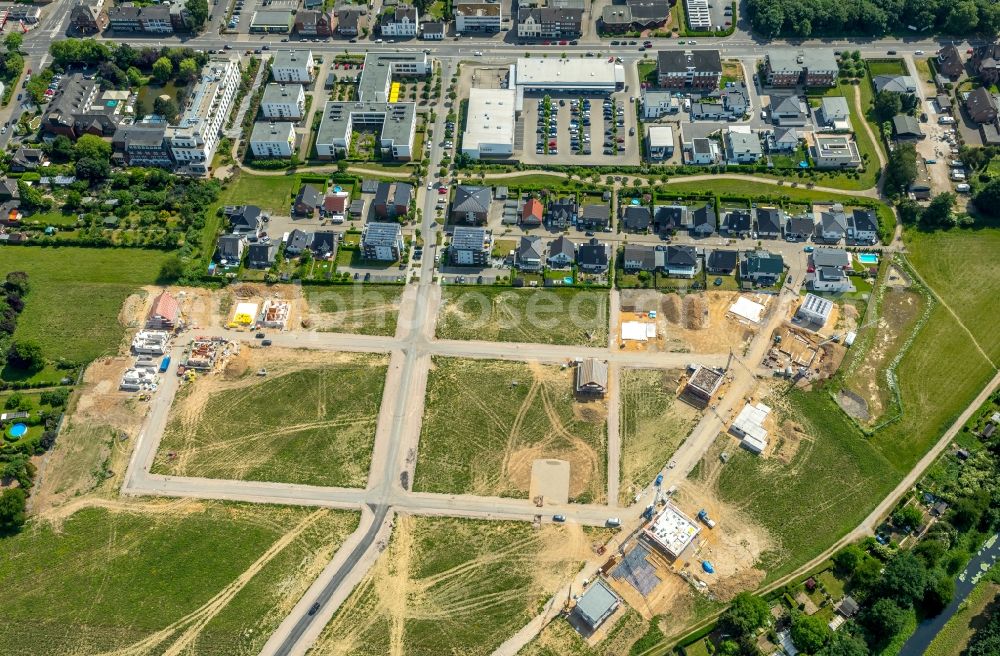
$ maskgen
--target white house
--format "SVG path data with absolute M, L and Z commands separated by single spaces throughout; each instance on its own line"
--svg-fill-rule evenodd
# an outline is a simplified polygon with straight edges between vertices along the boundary
M 747 164 L 756 162 L 764 155 L 760 139 L 757 133 L 749 129 L 730 128 L 724 131 L 724 141 L 727 163 L 732 164 Z
M 290 158 L 294 151 L 295 136 L 294 125 L 289 122 L 273 122 L 259 121 L 254 124 L 250 139 L 250 147 L 254 156 L 260 158 Z
M 305 94 L 302 84 L 289 84 L 269 83 L 265 88 L 261 102 L 261 108 L 263 117 L 271 120 L 296 121 L 303 117 L 305 109 Z
M 380 26 L 382 36 L 408 38 L 417 36 L 419 21 L 419 12 L 416 6 L 400 4 L 393 8 L 389 8 L 381 15 Z
M 662 91 L 650 89 L 644 89 L 642 93 L 642 102 L 643 118 L 649 120 L 655 119 L 670 114 L 677 114 L 680 110 L 680 101 L 673 93 L 666 91 Z
M 307 49 L 299 50 L 280 50 L 276 52 L 272 60 L 271 70 L 274 81 L 307 84 L 312 81 L 315 64 L 311 51 Z

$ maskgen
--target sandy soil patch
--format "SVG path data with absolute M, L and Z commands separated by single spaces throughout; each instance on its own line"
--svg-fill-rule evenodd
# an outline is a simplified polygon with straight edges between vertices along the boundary
M 626 348 L 674 352 L 711 353 L 724 353 L 731 349 L 743 353 L 756 331 L 754 327 L 741 323 L 728 313 L 729 308 L 739 296 L 738 292 L 709 291 L 682 295 L 676 293 L 664 294 L 658 291 L 640 290 L 624 290 L 621 295 L 622 321 L 637 320 L 648 320 L 647 313 L 651 310 L 656 310 L 657 338 L 645 343 L 632 343 Z

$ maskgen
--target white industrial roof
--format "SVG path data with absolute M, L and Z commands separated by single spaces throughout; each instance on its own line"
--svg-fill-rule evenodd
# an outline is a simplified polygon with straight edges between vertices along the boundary
M 516 92 L 512 89 L 486 89 L 472 88 L 470 92 L 466 128 L 462 144 L 464 150 L 478 149 L 480 144 L 509 144 L 513 149 L 514 137 Z
M 631 321 L 622 323 L 622 331 L 621 335 L 623 340 L 643 341 L 644 342 L 651 338 L 656 338 L 656 327 L 654 323 L 650 323 L 635 321 Z
M 672 504 L 667 504 L 663 511 L 647 528 L 645 533 L 655 544 L 663 549 L 673 557 L 677 557 L 694 539 L 700 531 L 700 527 Z
M 674 142 L 673 135 L 673 129 L 669 126 L 653 126 L 649 128 L 649 145 L 653 148 L 673 146 Z
M 527 86 L 531 88 L 578 88 L 585 89 L 599 87 L 614 88 L 616 84 L 624 82 L 624 66 L 603 60 L 577 58 L 561 59 L 539 58 L 518 58 L 516 68 L 516 82 L 518 86 Z

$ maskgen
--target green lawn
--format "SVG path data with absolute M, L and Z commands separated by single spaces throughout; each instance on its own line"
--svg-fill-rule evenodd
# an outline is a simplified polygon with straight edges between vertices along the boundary
M 788 419 L 803 424 L 807 438 L 803 438 L 790 463 L 786 464 L 774 458 L 763 459 L 739 448 L 732 449 L 729 463 L 723 466 L 717 482 L 720 497 L 749 515 L 758 524 L 766 529 L 775 543 L 774 549 L 761 555 L 761 564 L 767 571 L 767 582 L 788 573 L 834 542 L 860 522 L 876 502 L 884 497 L 896 482 L 897 476 L 887 458 L 870 444 L 822 390 L 810 393 L 792 392 L 785 397 L 789 405 Z M 708 453 L 699 470 L 706 471 L 718 455 L 718 448 Z M 727 445 L 732 438 L 722 437 L 722 441 Z
M 791 180 L 781 185 L 775 185 L 747 180 L 723 178 L 709 182 L 701 181 L 685 181 L 685 177 L 679 176 L 670 179 L 664 190 L 671 194 L 696 194 L 708 191 L 721 195 L 733 194 L 743 196 L 748 195 L 786 198 L 791 201 L 823 202 L 828 201 L 856 204 L 860 200 L 856 196 L 808 189 L 804 181 L 799 181 L 797 186 L 792 186 Z M 826 186 L 824 181 L 817 181 L 817 186 Z
M 580 527 L 545 525 L 538 531 L 525 522 L 485 522 L 459 518 L 399 517 L 386 552 L 325 628 L 309 654 L 319 656 L 347 653 L 368 656 L 397 653 L 409 656 L 438 656 L 446 653 L 467 656 L 487 656 L 537 614 L 559 584 L 577 572 L 592 540 L 605 540 L 606 531 L 583 531 Z M 586 552 L 566 546 L 571 535 L 583 540 Z
M 28 273 L 30 289 L 24 310 L 19 317 L 15 338 L 36 340 L 42 345 L 46 358 L 86 362 L 102 355 L 116 353 L 125 329 L 118 323 L 118 315 L 124 300 L 140 286 L 154 283 L 167 253 L 151 250 L 73 248 L 7 247 L 0 250 L 0 271 L 24 271 Z
M 395 335 L 400 300 L 405 288 L 401 285 L 344 285 L 342 286 L 304 286 L 313 326 L 316 330 L 368 335 Z
M 606 495 L 606 406 L 600 401 L 577 403 L 573 396 L 572 373 L 555 366 L 531 365 L 519 362 L 469 360 L 438 357 L 434 359 L 427 383 L 426 403 L 415 473 L 414 490 L 441 493 L 466 493 L 524 498 L 528 496 L 531 465 L 535 459 L 556 458 L 570 461 L 570 496 L 580 501 L 602 501 Z
M 357 514 L 300 508 L 197 502 L 189 512 L 171 510 L 163 504 L 133 502 L 145 512 L 116 512 L 94 508 L 77 511 L 56 529 L 47 523 L 33 522 L 18 535 L 0 540 L 0 583 L 4 590 L 4 628 L 0 633 L 0 652 L 53 656 L 67 654 L 95 654 L 121 650 L 133 653 L 159 653 L 176 643 L 186 629 L 195 629 L 197 654 L 240 655 L 256 654 L 331 554 L 357 524 Z M 280 538 L 301 524 L 301 533 L 262 564 L 263 568 L 242 587 L 234 582 Z M 221 612 L 214 616 L 203 607 L 230 585 L 238 585 L 221 598 Z M 208 622 L 198 632 L 198 620 Z
M 367 479 L 387 365 L 385 356 L 348 355 L 339 363 L 258 378 L 255 371 L 247 372 L 242 380 L 220 386 L 205 378 L 195 382 L 179 392 L 153 467 L 155 472 L 177 475 L 337 486 L 363 487 Z
M 676 401 L 675 395 L 681 371 L 674 371 L 625 369 L 620 373 L 621 399 L 621 434 L 620 503 L 627 504 L 637 492 L 650 484 L 693 428 L 699 416 L 693 409 Z
M 223 191 L 220 198 L 222 204 L 249 204 L 256 205 L 267 211 L 285 215 L 289 214 L 291 204 L 298 189 L 300 176 L 294 174 L 282 175 L 255 175 L 245 172 L 241 172 L 232 183 L 227 186 Z
M 75 225 L 77 220 L 77 212 L 65 213 L 57 209 L 47 212 L 33 214 L 24 221 L 29 224 L 37 223 L 44 226 L 57 226 L 62 227 Z
M 866 61 L 872 77 L 880 75 L 910 75 L 902 59 L 870 59 Z
M 443 300 L 438 318 L 437 337 L 447 339 L 556 344 L 606 345 L 608 338 L 608 291 L 602 290 L 556 289 L 515 289 L 499 287 L 470 287 L 450 286 L 443 290 Z
M 911 230 L 906 235 L 911 263 L 916 267 L 931 288 L 944 299 L 995 362 L 1000 361 L 1000 331 L 996 331 L 997 300 L 1000 296 L 1000 235 L 1000 228 L 965 229 L 927 233 Z

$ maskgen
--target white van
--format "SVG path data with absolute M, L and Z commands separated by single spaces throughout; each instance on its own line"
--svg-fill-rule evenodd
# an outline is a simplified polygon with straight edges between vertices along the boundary
M 937 119 L 939 124 L 953 124 L 956 122 L 954 117 L 948 116 L 941 116 Z
M 956 185 L 956 191 L 960 193 L 969 193 L 971 189 L 969 184 L 965 183 L 961 183 Z

